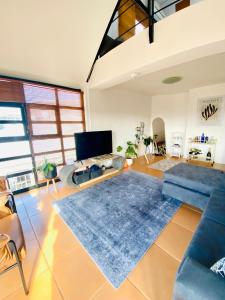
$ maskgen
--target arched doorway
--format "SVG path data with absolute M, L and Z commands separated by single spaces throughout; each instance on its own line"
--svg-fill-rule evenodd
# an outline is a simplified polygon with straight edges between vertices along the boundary
M 154 153 L 160 155 L 165 155 L 166 153 L 166 147 L 165 130 L 165 124 L 163 119 L 159 118 L 155 118 L 152 123 L 153 132 L 154 146 Z

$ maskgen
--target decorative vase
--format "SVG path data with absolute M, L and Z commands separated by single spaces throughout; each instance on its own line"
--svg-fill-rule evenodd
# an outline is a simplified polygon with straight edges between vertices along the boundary
M 126 161 L 128 166 L 131 166 L 133 163 L 133 159 L 131 158 L 127 158 Z

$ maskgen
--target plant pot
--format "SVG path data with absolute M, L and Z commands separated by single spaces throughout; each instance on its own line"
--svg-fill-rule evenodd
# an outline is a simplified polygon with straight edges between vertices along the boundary
M 48 172 L 49 173 L 45 175 L 45 178 L 48 179 L 52 179 L 56 177 L 57 177 L 57 169 L 55 166 L 53 170 Z
M 126 161 L 127 165 L 130 166 L 133 164 L 133 159 L 131 158 L 127 158 Z

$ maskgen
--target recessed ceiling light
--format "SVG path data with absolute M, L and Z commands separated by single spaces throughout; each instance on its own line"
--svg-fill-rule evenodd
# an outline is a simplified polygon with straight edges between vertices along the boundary
M 131 72 L 131 76 L 130 74 L 131 78 L 135 78 L 141 75 L 140 74 L 139 72 L 133 72 L 132 74 Z
M 162 83 L 167 84 L 173 84 L 178 82 L 182 80 L 183 78 L 180 76 L 174 76 L 166 78 L 162 81 Z

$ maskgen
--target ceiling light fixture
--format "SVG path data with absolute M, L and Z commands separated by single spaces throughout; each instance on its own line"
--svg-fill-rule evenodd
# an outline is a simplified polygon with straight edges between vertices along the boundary
M 181 76 L 171 76 L 173 77 L 168 77 L 163 80 L 162 83 L 165 84 L 173 84 L 179 82 L 183 79 Z
M 133 74 L 132 72 L 130 76 L 132 79 L 137 77 L 141 75 L 140 74 L 139 72 L 133 72 Z

